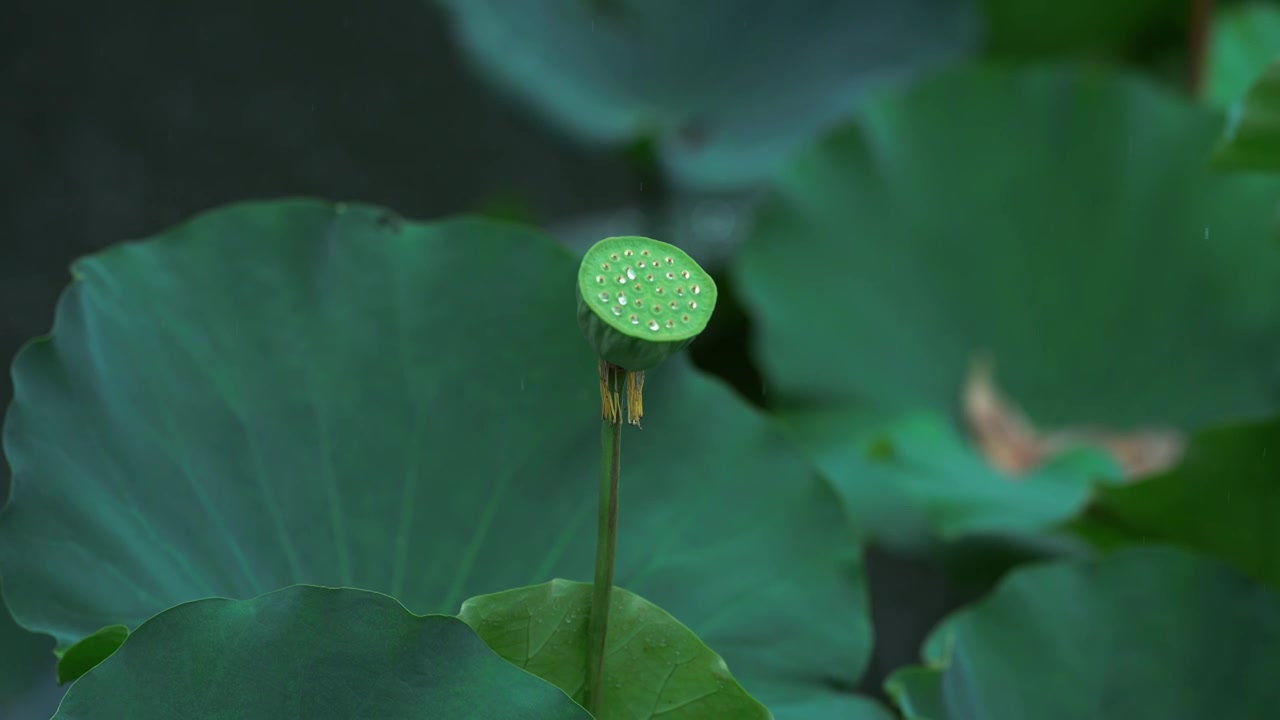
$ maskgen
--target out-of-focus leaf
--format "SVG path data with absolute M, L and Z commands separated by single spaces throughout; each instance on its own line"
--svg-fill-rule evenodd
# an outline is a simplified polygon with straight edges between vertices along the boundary
M 1048 56 L 1090 54 L 1116 55 L 1124 52 L 1129 45 L 1147 33 L 1174 24 L 1186 16 L 1186 3 L 1181 0 L 1072 0 L 1068 2 L 1057 0 L 984 0 L 983 7 L 988 24 L 986 53 L 1002 58 L 1021 59 Z
M 572 288 L 580 260 L 544 234 L 478 219 L 414 224 L 380 208 L 292 200 L 238 205 L 203 215 L 145 242 L 124 245 L 76 263 L 76 282 L 62 295 L 52 336 L 30 343 L 14 362 L 15 398 L 5 428 L 5 451 L 14 471 L 13 499 L 0 514 L 0 563 L 14 615 L 27 627 L 54 634 L 63 648 L 109 624 L 133 626 L 177 603 L 212 596 L 248 598 L 295 582 L 385 591 L 416 612 L 456 612 L 464 598 L 564 577 L 583 580 L 591 577 L 599 449 L 598 367 L 576 323 Z M 853 684 L 867 663 L 871 639 L 858 551 L 834 495 L 769 422 L 726 388 L 675 358 L 648 375 L 645 430 L 625 433 L 617 580 L 677 616 L 730 663 L 739 682 L 773 710 L 799 697 L 836 706 L 858 707 L 864 700 L 828 681 L 833 672 Z
M 600 720 L 661 717 L 665 720 L 700 720 L 704 718 L 771 719 L 769 711 L 751 696 L 734 680 L 723 659 L 668 613 L 625 589 L 614 588 L 610 605 L 605 668 L 605 683 Z M 576 701 L 583 702 L 586 683 L 588 632 L 593 585 L 553 579 L 550 583 L 471 598 L 464 603 L 458 617 L 469 624 L 494 651 L 510 662 L 556 685 Z
M 869 86 L 906 77 L 966 53 L 976 40 L 979 21 L 971 0 L 822 0 L 707 2 L 676 0 L 529 0 L 521 3 L 486 0 L 437 0 L 452 12 L 461 41 L 485 74 L 559 124 L 591 140 L 621 142 L 643 134 L 656 133 L 663 164 L 684 182 L 708 188 L 736 188 L 759 182 L 795 150 L 854 111 Z
M 1212 157 L 1214 167 L 1225 170 L 1280 172 L 1280 57 L 1267 65 L 1242 99 L 1231 108 L 1222 139 Z
M 63 692 L 56 684 L 54 644 L 51 638 L 26 631 L 15 623 L 4 606 L 0 603 L 0 719 L 49 718 L 56 709 Z
M 1130 543 L 1164 540 L 1177 542 L 1220 557 L 1260 580 L 1280 590 L 1280 420 L 1208 430 L 1194 437 L 1185 459 L 1176 469 L 1133 486 L 1106 488 L 1097 499 L 1096 520 L 1122 533 Z
M 1273 59 L 1280 55 L 1280 8 L 1273 3 L 1249 2 L 1225 7 L 1214 16 L 1207 64 L 1206 98 L 1216 107 L 1227 108 L 1238 102 Z
M 1180 458 L 1184 443 L 1181 433 L 1170 429 L 1148 428 L 1122 433 L 1099 427 L 1073 427 L 1051 430 L 1038 429 L 1013 401 L 1005 396 L 996 383 L 989 359 L 982 358 L 972 367 L 964 388 L 963 403 L 966 424 L 977 445 L 991 464 L 1014 477 L 1021 476 L 1068 450 L 1082 448 L 1094 448 L 1109 454 L 1128 478 L 1138 478 L 1173 467 Z
M 117 651 L 71 686 L 54 720 L 98 720 L 102 718 L 127 718 L 131 720 L 220 720 L 228 718 L 350 718 L 468 720 L 476 718 L 509 718 L 513 720 L 590 720 L 590 715 L 560 690 L 498 657 L 463 621 L 445 615 L 415 616 L 390 597 L 362 590 L 293 586 L 251 600 L 207 599 L 186 603 L 156 615 L 137 628 Z
M 1062 563 L 1014 571 L 990 596 L 946 619 L 930 636 L 923 651 L 927 667 L 905 668 L 890 677 L 885 686 L 909 720 L 1081 720 L 1244 718 L 1269 718 L 1280 705 L 1280 684 L 1275 683 L 1275 668 L 1280 665 L 1280 600 L 1274 592 L 1209 559 L 1168 548 L 1126 549 L 1095 562 Z
M 1188 430 L 1234 419 L 1264 415 L 1280 406 L 1280 301 L 1280 250 L 1271 239 L 1280 179 L 1215 174 L 1204 161 L 1220 122 L 1216 114 L 1138 79 L 1066 69 L 976 69 L 936 76 L 867 105 L 859 122 L 805 155 L 786 172 L 741 255 L 736 283 L 758 320 L 756 346 L 772 399 L 781 406 L 851 407 L 893 411 L 929 408 L 952 414 L 971 358 L 985 351 L 1000 362 L 1001 384 L 1037 422 L 1049 427 L 1100 424 L 1120 431 L 1149 425 Z
M 932 413 L 910 414 L 889 419 L 850 411 L 780 413 L 779 423 L 832 482 L 855 526 L 868 537 L 904 549 L 919 549 L 936 539 L 953 540 L 971 534 L 1027 534 L 1041 532 L 1072 518 L 1088 504 L 1094 483 L 1115 482 L 1120 472 L 1106 456 L 1090 450 L 1067 451 L 1018 480 L 999 472 L 959 434 L 946 418 Z

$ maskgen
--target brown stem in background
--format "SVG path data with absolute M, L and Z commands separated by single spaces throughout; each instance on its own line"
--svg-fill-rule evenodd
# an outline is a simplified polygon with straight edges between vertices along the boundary
M 1197 97 L 1201 96 L 1204 86 L 1211 34 L 1214 5 L 1214 0 L 1190 0 L 1191 5 L 1188 44 L 1188 86 L 1193 96 Z

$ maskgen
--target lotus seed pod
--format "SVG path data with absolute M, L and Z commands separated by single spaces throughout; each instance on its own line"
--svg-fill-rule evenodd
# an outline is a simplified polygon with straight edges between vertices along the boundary
M 579 270 L 577 316 L 582 331 L 597 354 L 608 363 L 628 371 L 643 371 L 654 367 L 687 345 L 705 329 L 716 303 L 717 289 L 710 276 L 684 252 L 675 246 L 645 237 L 625 236 L 602 239 L 587 251 Z

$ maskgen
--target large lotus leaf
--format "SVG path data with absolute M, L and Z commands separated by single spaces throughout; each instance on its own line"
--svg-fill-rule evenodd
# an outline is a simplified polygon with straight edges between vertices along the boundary
M 1186 3 L 1179 0 L 1075 0 L 1068 2 L 1053 0 L 983 0 L 983 8 L 988 24 L 986 52 L 999 57 L 1019 59 L 1040 56 L 1098 53 L 1122 54 L 1137 40 L 1154 28 L 1171 26 L 1186 16 Z
M 1155 538 L 1178 542 L 1225 559 L 1248 574 L 1280 590 L 1280 473 L 1280 420 L 1204 431 L 1194 438 L 1182 463 L 1174 470 L 1135 485 L 1103 489 L 1092 514 L 1097 520 L 1121 532 L 1128 542 L 1146 542 Z
M 517 3 L 488 0 L 437 0 L 452 13 L 461 42 L 488 76 L 560 125 L 595 141 L 617 141 L 656 132 L 663 163 L 685 181 L 707 187 L 739 187 L 762 180 L 785 157 L 822 131 L 849 116 L 871 84 L 912 74 L 965 53 L 977 38 L 978 22 L 971 0 L 821 0 L 709 2 L 678 0 L 529 0 Z
M 122 245 L 80 262 L 58 308 L 54 332 L 19 353 L 4 446 L 14 471 L 13 499 L 0 516 L 0 561 L 13 614 L 27 627 L 53 634 L 63 646 L 114 622 L 132 626 L 176 603 L 208 596 L 247 598 L 293 583 L 359 587 L 390 593 L 415 613 L 456 612 L 464 598 L 559 578 L 591 579 L 600 431 L 597 367 L 573 317 L 577 259 L 544 235 L 479 219 L 413 224 L 376 208 L 290 201 L 241 205 L 206 214 L 142 243 Z M 802 696 L 857 702 L 829 688 L 857 678 L 868 660 L 869 632 L 858 554 L 833 495 L 760 414 L 677 358 L 648 375 L 645 428 L 624 433 L 617 582 L 665 608 L 724 657 L 743 686 L 767 704 Z
M 207 599 L 189 602 L 158 614 L 136 629 L 117 652 L 71 686 L 54 720 L 103 718 L 212 720 L 226 718 L 351 718 L 469 720 L 476 718 L 510 718 L 514 720 L 589 720 L 590 715 L 559 689 L 503 660 L 489 649 L 470 627 L 453 616 L 415 616 L 389 596 L 363 590 L 292 586 L 251 600 Z
M 894 674 L 885 685 L 910 720 L 930 720 L 1131 720 L 1138 718 L 1197 720 L 1208 717 L 1269 719 L 1280 706 L 1280 684 L 1275 683 L 1275 670 L 1280 664 L 1280 596 L 1210 559 L 1159 546 L 1124 550 L 1097 561 L 1054 564 L 1015 571 L 990 596 L 945 620 L 930 636 L 923 652 L 929 667 L 904 669 Z
M 764 720 L 771 717 L 769 711 L 747 693 L 730 674 L 724 660 L 669 614 L 624 588 L 615 588 L 611 595 L 600 719 L 648 720 L 659 716 L 667 720 L 698 720 L 702 718 L 732 718 L 744 720 Z M 515 589 L 468 599 L 457 616 L 472 627 L 496 653 L 514 664 L 550 682 L 581 703 L 585 695 L 589 620 L 592 612 L 593 584 L 555 580 L 537 586 Z
M 869 538 L 903 549 L 918 548 L 935 540 L 954 540 L 966 535 L 987 534 L 1021 535 L 1041 532 L 1069 520 L 1087 505 L 1094 483 L 1114 481 L 1120 473 L 1107 458 L 1093 451 L 1075 451 L 1059 456 L 1027 476 L 1014 479 L 999 472 L 962 437 L 945 417 L 930 413 L 915 413 L 893 418 L 878 418 L 856 411 L 829 410 L 778 414 L 779 423 L 831 481 L 857 528 Z
M 811 151 L 786 173 L 741 256 L 737 284 L 759 319 L 757 347 L 772 397 L 782 402 L 890 409 L 954 409 L 969 365 L 979 351 L 992 353 L 1004 390 L 1037 422 L 1049 428 L 1080 424 L 1201 426 L 1226 419 L 1259 415 L 1280 405 L 1280 299 L 1280 252 L 1270 234 L 1280 180 L 1213 173 L 1204 162 L 1221 121 L 1216 115 L 1136 79 L 1065 69 L 971 68 L 932 78 L 868 105 L 859 122 Z
M 1214 105 L 1225 108 L 1239 101 L 1271 61 L 1280 54 L 1280 7 L 1270 3 L 1252 2 L 1223 8 L 1214 18 L 1207 62 L 1207 76 L 1206 97 Z

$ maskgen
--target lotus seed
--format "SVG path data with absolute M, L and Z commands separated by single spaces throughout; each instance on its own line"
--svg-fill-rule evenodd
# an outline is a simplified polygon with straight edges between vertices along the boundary
M 654 305 L 653 308 L 653 312 L 656 314 L 661 312 L 661 306 L 659 305 Z
M 610 255 L 610 258 L 615 261 L 617 261 L 620 259 L 618 255 L 619 254 L 614 253 Z
M 681 286 L 676 288 L 677 295 L 682 296 L 684 295 L 684 290 L 683 286 Z
M 686 314 L 682 316 L 682 321 L 686 323 L 690 321 L 690 316 Z
M 674 261 L 672 257 L 669 256 L 665 258 L 665 262 L 669 264 L 673 264 Z
M 634 254 L 632 250 L 631 249 L 627 249 L 623 252 L 625 256 L 630 257 Z
M 604 284 L 605 280 L 604 276 L 601 275 L 596 277 L 596 282 L 599 284 Z
M 694 294 L 700 294 L 700 287 L 697 285 L 693 285 L 691 288 Z
M 657 331 L 660 327 L 658 322 L 655 320 L 650 320 L 649 324 L 649 328 L 653 331 Z
M 626 283 L 626 279 L 624 276 L 620 275 L 616 278 L 616 281 L 620 284 L 624 284 Z
M 680 273 L 683 278 L 685 279 L 689 279 L 690 277 L 690 272 L 687 270 L 682 270 Z
M 696 309 L 697 307 L 697 302 L 695 301 L 691 301 L 688 306 L 692 309 Z
M 648 274 L 645 279 L 649 282 L 653 282 L 655 279 L 653 275 L 652 274 Z
M 673 272 L 667 272 L 665 277 L 669 280 L 674 280 L 675 276 Z
M 677 309 L 678 307 L 678 303 L 674 301 L 670 303 L 669 307 L 673 310 Z
M 656 294 L 660 295 L 664 294 L 664 288 L 660 287 L 658 287 L 654 290 Z
M 646 257 L 650 256 L 650 251 L 647 249 L 641 250 L 641 254 Z
M 639 261 L 636 266 L 642 268 L 646 266 L 645 262 L 643 261 Z

